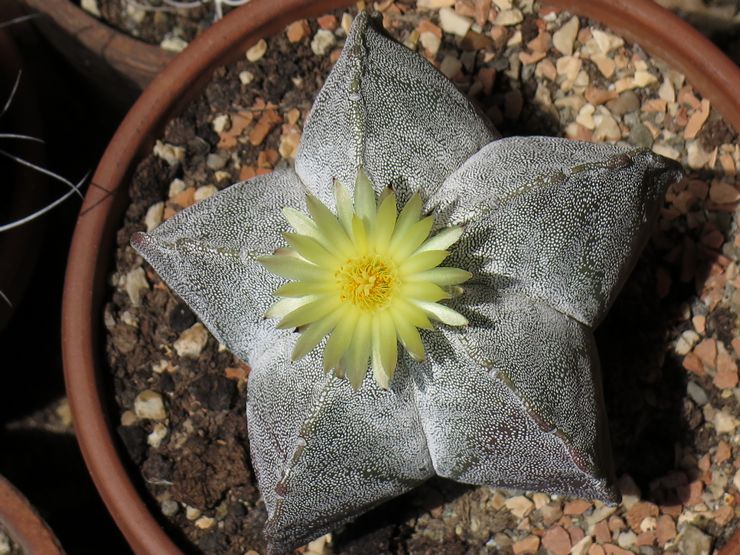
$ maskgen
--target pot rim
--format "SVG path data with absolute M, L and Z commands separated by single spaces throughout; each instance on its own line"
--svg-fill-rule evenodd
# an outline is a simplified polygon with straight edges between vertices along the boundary
M 135 553 L 158 555 L 182 553 L 144 502 L 118 453 L 114 427 L 108 417 L 99 369 L 101 350 L 98 346 L 102 301 L 110 259 L 110 247 L 127 199 L 125 185 L 139 159 L 151 146 L 166 122 L 199 93 L 216 68 L 242 56 L 245 50 L 260 39 L 280 32 L 290 22 L 352 5 L 352 0 L 253 0 L 248 4 L 233 11 L 198 37 L 151 82 L 131 109 L 111 140 L 94 175 L 84 200 L 71 244 L 65 281 L 62 317 L 62 340 L 65 381 L 78 441 L 88 469 L 102 498 Z M 740 69 L 710 42 L 681 19 L 649 0 L 547 0 L 548 4 L 601 22 L 618 34 L 636 42 L 686 75 L 688 81 L 717 108 L 734 127 L 740 130 L 740 108 L 736 100 L 736 91 L 740 89 Z
M 31 553 L 49 555 L 63 555 L 64 551 L 56 537 L 48 526 L 25 497 L 8 481 L 0 475 L 0 522 L 8 531 L 11 537 L 22 549 L 24 553 Z

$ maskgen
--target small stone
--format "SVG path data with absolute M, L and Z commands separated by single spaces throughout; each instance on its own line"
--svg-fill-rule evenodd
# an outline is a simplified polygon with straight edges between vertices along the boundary
M 207 530 L 211 528 L 216 524 L 216 520 L 213 518 L 205 516 L 200 516 L 195 522 L 196 527 L 202 530 Z
M 246 71 L 241 71 L 239 74 L 239 79 L 242 85 L 249 85 L 254 79 L 254 75 L 252 72 L 245 70 Z
M 455 6 L 455 0 L 417 0 L 417 7 L 421 9 L 436 10 L 443 8 L 447 8 Z
M 633 78 L 633 82 L 636 87 L 641 88 L 646 87 L 652 84 L 657 82 L 657 78 L 652 74 L 647 71 L 636 71 Z
M 512 515 L 520 519 L 526 517 L 534 508 L 534 504 L 526 496 L 517 496 L 506 500 L 505 505 Z
M 570 551 L 570 555 L 587 555 L 593 543 L 593 540 L 591 536 L 585 536 L 574 544 Z
M 168 35 L 160 42 L 160 48 L 167 51 L 178 53 L 184 50 L 188 46 L 188 42 L 180 37 L 176 36 Z
M 608 79 L 611 78 L 615 71 L 616 67 L 615 62 L 610 58 L 604 55 L 593 55 L 590 59 L 597 67 L 604 77 Z
M 708 401 L 708 397 L 706 392 L 697 383 L 693 381 L 689 381 L 687 384 L 687 393 L 692 400 L 698 405 L 701 406 L 705 405 Z
M 630 130 L 629 137 L 629 142 L 645 148 L 651 148 L 653 144 L 653 136 L 649 129 L 644 125 L 640 123 L 636 123 Z
M 585 500 L 581 499 L 577 499 L 566 503 L 563 510 L 563 514 L 568 515 L 581 515 L 592 507 L 591 503 Z
M 100 18 L 101 16 L 100 12 L 98 7 L 97 0 L 81 0 L 80 5 L 81 8 L 96 17 Z
M 665 144 L 661 143 L 657 143 L 652 146 L 652 151 L 662 156 L 669 158 L 673 160 L 680 160 L 680 152 L 676 149 Z
M 349 34 L 353 21 L 353 17 L 350 13 L 346 12 L 342 15 L 341 22 L 341 28 L 344 32 L 345 36 Z
M 168 517 L 172 517 L 178 512 L 179 508 L 179 504 L 175 501 L 171 499 L 166 500 L 162 501 L 160 507 L 163 514 Z
M 683 555 L 709 555 L 711 552 L 712 542 L 710 537 L 702 532 L 700 529 L 688 523 L 679 537 L 677 544 L 678 544 L 679 552 Z
M 324 56 L 333 48 L 336 43 L 336 38 L 333 32 L 323 29 L 319 29 L 314 36 L 311 42 L 311 50 L 318 56 Z
M 585 520 L 588 526 L 592 526 L 604 520 L 616 512 L 617 508 L 616 506 L 610 506 L 604 505 L 600 507 L 597 507 L 591 514 L 586 516 Z
M 717 412 L 714 418 L 714 424 L 715 428 L 718 433 L 734 433 L 735 429 L 737 426 L 737 419 L 729 413 L 723 410 Z
M 523 21 L 523 14 L 519 9 L 515 8 L 513 9 L 503 10 L 499 12 L 495 20 L 495 25 L 506 26 L 512 26 L 517 24 Z
M 607 103 L 607 106 L 614 115 L 621 116 L 627 113 L 637 111 L 640 107 L 640 101 L 638 96 L 632 91 L 626 91 L 619 94 L 619 97 L 614 100 Z
M 167 436 L 169 429 L 163 424 L 159 422 L 153 427 L 152 431 L 147 437 L 147 444 L 156 449 L 160 447 L 162 440 Z
M 251 62 L 255 62 L 259 60 L 263 57 L 266 52 L 268 47 L 267 43 L 265 39 L 260 39 L 257 43 L 250 47 L 246 52 L 246 56 L 247 60 Z
M 710 104 L 708 100 L 704 99 L 701 102 L 701 108 L 693 113 L 689 119 L 684 130 L 684 139 L 692 139 L 696 137 L 709 116 L 710 112 Z
M 449 79 L 452 79 L 462 68 L 462 62 L 457 58 L 448 54 L 442 61 L 439 68 L 440 72 L 444 75 Z
M 223 168 L 228 160 L 228 156 L 223 154 L 215 153 L 211 153 L 207 155 L 206 163 L 207 167 L 212 170 L 219 170 Z
M 472 25 L 472 21 L 470 18 L 460 15 L 451 9 L 447 8 L 440 9 L 439 16 L 440 26 L 444 32 L 456 35 L 464 38 Z
M 740 468 L 739 468 L 734 475 L 733 480 L 733 484 L 736 489 L 740 491 Z
M 532 500 L 535 506 L 535 509 L 539 510 L 550 502 L 550 496 L 544 493 L 538 492 L 533 494 L 532 495 Z
M 134 411 L 137 417 L 141 419 L 162 420 L 167 417 L 167 412 L 161 394 L 152 390 L 145 390 L 138 394 L 134 401 Z
M 556 502 L 550 503 L 544 506 L 539 510 L 543 518 L 543 521 L 546 526 L 549 526 L 560 519 L 562 515 L 562 510 L 560 504 Z
M 605 544 L 603 547 L 606 555 L 633 555 L 633 552 L 613 544 Z
M 621 130 L 616 120 L 611 115 L 603 114 L 594 131 L 593 137 L 594 141 L 618 141 L 621 137 Z
M 196 188 L 194 195 L 194 199 L 197 203 L 213 196 L 218 193 L 218 189 L 213 185 L 206 185 Z
M 622 505 L 628 510 L 636 503 L 640 500 L 641 493 L 639 488 L 630 475 L 624 474 L 619 479 L 617 484 L 622 496 Z
M 676 101 L 676 97 L 675 90 L 669 80 L 665 79 L 659 88 L 658 93 L 659 98 L 669 103 L 672 103 Z
M 188 506 L 186 506 L 186 518 L 191 521 L 193 521 L 197 519 L 201 516 L 202 512 L 198 509 L 194 507 Z
M 317 22 L 320 28 L 328 30 L 333 31 L 337 29 L 339 22 L 335 15 L 328 14 L 317 18 Z
M 599 545 L 595 544 L 593 544 L 589 549 L 588 551 L 588 555 L 605 555 L 605 551 L 603 547 Z
M 714 458 L 716 464 L 721 464 L 727 460 L 732 456 L 732 451 L 728 443 L 724 441 L 720 441 L 717 447 Z
M 131 302 L 134 307 L 140 306 L 141 302 L 141 294 L 143 290 L 149 290 L 149 284 L 146 278 L 145 271 L 141 266 L 127 272 L 125 280 L 125 289 Z
M 135 424 L 139 420 L 134 412 L 130 410 L 125 410 L 121 415 L 120 422 L 122 426 L 131 426 Z
M 716 180 L 710 185 L 709 196 L 712 201 L 719 204 L 726 204 L 735 203 L 740 200 L 740 192 L 733 185 L 721 180 Z
M 687 161 L 690 168 L 695 169 L 700 169 L 708 165 L 709 162 L 712 158 L 712 152 L 708 152 L 704 150 L 699 140 L 694 140 L 692 141 L 687 141 L 686 145 L 687 151 Z
M 162 142 L 161 140 L 157 140 L 153 149 L 153 154 L 157 157 L 162 159 L 171 166 L 175 166 L 183 160 L 185 156 L 185 147 L 177 146 Z
M 145 215 L 144 222 L 146 227 L 146 231 L 150 232 L 158 226 L 162 221 L 163 214 L 164 210 L 164 202 L 158 202 L 149 207 Z
M 534 535 L 530 535 L 521 540 L 514 543 L 512 547 L 515 555 L 534 554 L 538 551 L 540 543 L 540 538 Z
M 230 118 L 228 114 L 220 114 L 214 118 L 212 122 L 212 127 L 215 133 L 221 133 L 230 127 L 231 123 Z
M 310 28 L 308 23 L 305 19 L 301 19 L 292 23 L 286 27 L 286 34 L 288 39 L 291 43 L 295 43 L 300 42 L 304 38 L 310 34 Z
M 428 54 L 432 57 L 436 55 L 439 50 L 441 43 L 441 38 L 435 34 L 429 31 L 420 33 L 420 37 L 419 40 L 422 46 Z
M 552 35 L 552 41 L 555 48 L 563 54 L 567 56 L 572 55 L 575 41 L 579 28 L 579 20 L 577 16 L 574 16 Z
M 662 515 L 657 519 L 656 528 L 656 535 L 659 546 L 662 547 L 668 542 L 672 540 L 676 537 L 676 527 L 672 518 L 667 515 Z
M 555 66 L 550 59 L 545 59 L 538 63 L 535 69 L 535 76 L 542 76 L 554 82 L 557 77 L 557 70 Z
M 261 116 L 255 125 L 249 133 L 249 142 L 254 146 L 261 145 L 269 133 L 283 121 L 282 117 L 274 110 L 268 108 Z
M 184 181 L 178 178 L 171 180 L 168 191 L 168 198 L 172 199 L 181 193 L 186 189 L 186 185 Z
M 582 106 L 576 117 L 576 122 L 586 128 L 586 129 L 593 130 L 595 129 L 596 125 L 593 115 L 595 111 L 595 108 L 593 104 L 587 103 Z
M 603 54 L 607 54 L 612 50 L 621 46 L 624 44 L 623 39 L 612 34 L 591 27 L 591 33 L 594 40 Z
M 620 547 L 625 549 L 635 545 L 636 544 L 637 536 L 633 531 L 627 531 L 620 534 L 617 538 L 617 542 Z
M 626 516 L 627 521 L 631 529 L 636 533 L 645 530 L 641 530 L 641 525 L 644 520 L 649 517 L 657 517 L 659 513 L 659 508 L 655 504 L 648 502 L 637 502 L 627 511 Z
M 208 339 L 208 334 L 204 326 L 198 322 L 181 333 L 179 337 L 173 345 L 178 355 L 182 357 L 198 358 L 206 344 Z
M 546 549 L 550 551 L 555 555 L 568 555 L 571 548 L 571 544 L 570 537 L 563 527 L 559 526 L 555 526 L 546 530 L 542 538 L 542 546 Z

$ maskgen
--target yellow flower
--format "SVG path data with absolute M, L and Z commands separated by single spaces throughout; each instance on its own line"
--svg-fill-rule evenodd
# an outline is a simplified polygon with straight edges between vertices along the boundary
M 353 388 L 357 389 L 365 377 L 370 359 L 376 383 L 387 389 L 397 364 L 397 341 L 418 361 L 424 360 L 424 349 L 418 328 L 433 329 L 430 319 L 454 326 L 467 325 L 464 316 L 438 302 L 461 292 L 458 286 L 472 276 L 462 268 L 438 267 L 450 253 L 446 249 L 458 240 L 462 233 L 461 227 L 448 227 L 430 239 L 433 217 L 421 217 L 422 201 L 415 193 L 398 215 L 395 194 L 386 189 L 377 205 L 371 182 L 360 167 L 357 177 L 353 202 L 346 188 L 335 181 L 337 216 L 315 197 L 307 195 L 307 204 L 310 216 L 289 208 L 282 211 L 296 233 L 282 234 L 290 246 L 258 260 L 272 272 L 293 281 L 277 289 L 274 294 L 282 298 L 267 311 L 267 318 L 280 318 L 277 328 L 298 328 L 301 333 L 292 354 L 292 360 L 298 360 L 313 349 L 329 334 L 324 353 L 324 371 L 335 369 L 338 376 L 347 375 Z

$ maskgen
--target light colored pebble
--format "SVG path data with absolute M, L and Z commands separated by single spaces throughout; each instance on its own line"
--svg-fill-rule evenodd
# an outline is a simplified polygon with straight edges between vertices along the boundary
M 576 122 L 582 125 L 589 130 L 593 130 L 596 126 L 593 116 L 595 109 L 594 104 L 587 103 L 582 106 L 576 118 Z
M 197 203 L 213 196 L 218 193 L 218 189 L 213 185 L 206 185 L 197 188 L 194 194 L 194 199 Z
M 512 0 L 493 0 L 493 4 L 500 10 L 509 10 L 513 8 Z
M 265 39 L 260 39 L 257 43 L 250 47 L 246 52 L 246 56 L 247 60 L 251 62 L 255 62 L 259 60 L 264 56 L 266 52 L 268 47 L 267 43 Z
M 637 538 L 636 534 L 631 531 L 627 531 L 619 534 L 617 538 L 617 544 L 621 547 L 626 549 L 630 547 L 635 545 Z
M 573 545 L 569 553 L 571 555 L 587 555 L 593 543 L 593 538 L 590 536 L 583 536 L 577 543 Z
M 220 114 L 214 118 L 212 122 L 212 127 L 215 133 L 221 133 L 230 127 L 231 122 L 230 118 L 228 114 Z
M 138 420 L 138 418 L 134 412 L 130 410 L 125 410 L 121 415 L 120 422 L 122 426 L 130 426 L 135 424 Z
M 154 229 L 161 223 L 163 215 L 164 209 L 164 202 L 158 202 L 149 207 L 145 215 L 144 222 L 146 227 L 146 231 L 150 232 Z
M 657 526 L 657 521 L 656 517 L 648 516 L 643 519 L 640 524 L 640 529 L 642 532 L 646 532 L 655 530 Z
M 163 500 L 160 505 L 161 511 L 165 516 L 172 517 L 178 512 L 179 508 L 179 504 L 175 501 L 171 499 Z
M 184 357 L 197 358 L 201 353 L 207 342 L 208 334 L 204 326 L 198 322 L 189 328 L 183 331 L 173 345 L 178 355 Z
M 675 90 L 669 79 L 665 79 L 659 88 L 658 93 L 658 97 L 670 103 L 675 102 L 676 98 L 675 94 Z
M 679 549 L 679 553 L 686 555 L 708 555 L 711 551 L 711 538 L 696 527 L 688 523 L 679 536 L 677 542 Z
M 521 519 L 528 515 L 534 508 L 533 502 L 524 496 L 516 496 L 506 500 L 505 505 L 514 516 Z
M 621 131 L 617 122 L 610 114 L 599 114 L 594 118 L 597 123 L 596 127 L 594 130 L 593 139 L 596 141 L 618 141 L 621 137 Z
M 351 14 L 346 12 L 342 15 L 341 24 L 341 29 L 344 31 L 345 35 L 348 35 L 351 28 L 353 22 L 353 18 Z
M 456 0 L 417 0 L 417 7 L 421 9 L 436 10 L 443 8 L 448 8 L 454 6 Z
M 101 15 L 98 7 L 97 0 L 81 0 L 80 7 L 84 10 L 98 18 L 102 16 Z
M 657 79 L 654 75 L 647 71 L 636 71 L 633 78 L 633 82 L 636 87 L 646 87 L 652 84 L 657 82 Z
M 331 548 L 332 538 L 332 534 L 327 534 L 314 540 L 307 545 L 307 550 L 305 555 L 329 555 L 334 552 Z
M 161 394 L 152 390 L 144 390 L 136 396 L 134 403 L 134 411 L 137 417 L 141 419 L 162 420 L 167 417 L 167 412 Z
M 121 313 L 120 320 L 124 323 L 134 328 L 138 328 L 138 319 L 130 310 L 126 310 Z
M 573 52 L 575 40 L 579 30 L 579 20 L 577 16 L 574 16 L 569 20 L 559 29 L 553 34 L 552 39 L 554 47 L 560 52 L 565 55 L 570 56 Z
M 176 196 L 185 190 L 186 186 L 185 182 L 178 178 L 174 178 L 170 183 L 168 191 L 168 198 L 172 198 Z
M 623 45 L 624 43 L 623 39 L 610 33 L 608 33 L 598 29 L 591 28 L 591 33 L 594 40 L 603 54 L 608 54 L 610 51 Z
M 311 42 L 311 50 L 318 56 L 324 56 L 333 48 L 336 43 L 336 37 L 331 31 L 323 29 L 319 29 L 314 36 Z
M 216 519 L 206 516 L 202 516 L 195 521 L 196 527 L 202 530 L 207 530 L 213 527 L 216 523 Z
M 617 510 L 617 506 L 611 506 L 603 505 L 603 506 L 595 508 L 593 512 L 585 517 L 585 521 L 589 527 L 599 523 L 607 518 L 613 514 Z
M 153 154 L 157 157 L 161 158 L 171 166 L 175 166 L 183 160 L 186 152 L 184 147 L 169 144 L 157 139 L 153 149 Z
M 207 155 L 206 163 L 207 167 L 212 170 L 219 170 L 223 168 L 228 160 L 228 156 L 223 155 L 218 153 L 211 153 Z
M 615 71 L 616 67 L 615 61 L 603 54 L 601 55 L 593 55 L 590 60 L 594 63 L 605 78 L 611 78 Z
M 523 16 L 522 11 L 516 8 L 500 11 L 495 21 L 496 25 L 506 26 L 510 26 L 515 25 L 519 23 L 523 20 Z
M 687 393 L 689 396 L 697 405 L 702 406 L 708 402 L 708 398 L 707 394 L 703 388 L 693 381 L 689 381 L 687 385 Z
M 9 555 L 11 552 L 11 547 L 10 538 L 2 531 L 0 531 L 0 555 Z
M 439 50 L 441 44 L 441 40 L 438 36 L 431 32 L 426 31 L 420 34 L 419 40 L 423 48 L 432 56 L 436 55 Z
M 652 151 L 662 156 L 675 160 L 679 160 L 680 156 L 680 152 L 676 149 L 665 144 L 661 143 L 657 143 L 652 146 Z
M 239 79 L 242 85 L 249 85 L 254 79 L 254 75 L 252 72 L 245 70 L 246 71 L 241 71 L 239 74 Z
M 194 507 L 187 505 L 186 506 L 185 515 L 188 520 L 193 521 L 197 519 L 201 516 L 202 512 L 198 509 Z
M 134 307 L 140 306 L 141 302 L 141 296 L 142 290 L 149 289 L 149 284 L 146 278 L 145 271 L 141 266 L 127 272 L 125 280 L 125 289 L 131 302 Z
M 623 474 L 618 480 L 617 486 L 619 487 L 622 498 L 622 505 L 628 510 L 636 503 L 640 500 L 641 492 L 639 488 L 631 476 L 627 474 Z
M 126 13 L 128 17 L 138 24 L 141 24 L 146 17 L 147 13 L 147 10 L 131 2 L 126 2 Z
M 710 161 L 714 153 L 705 151 L 698 140 L 686 141 L 687 157 L 687 162 L 690 168 L 695 169 L 700 169 L 706 166 Z
M 167 51 L 178 53 L 184 50 L 188 46 L 188 42 L 178 36 L 168 35 L 160 42 L 160 48 Z
M 462 62 L 457 58 L 453 56 L 447 55 L 442 61 L 439 68 L 440 72 L 450 79 L 454 77 L 461 70 L 462 66 Z
M 472 25 L 472 19 L 460 15 L 450 8 L 442 8 L 439 12 L 439 16 L 440 26 L 444 32 L 464 37 Z
M 716 412 L 714 419 L 714 424 L 715 428 L 718 433 L 734 433 L 735 429 L 737 426 L 737 419 L 728 412 L 724 410 Z
M 740 199 L 740 192 L 731 184 L 721 180 L 716 180 L 712 182 L 709 192 L 709 196 L 712 201 L 721 204 L 725 204 L 738 202 Z
M 158 422 L 158 423 L 154 425 L 152 432 L 147 436 L 147 441 L 148 445 L 156 449 L 160 447 L 162 441 L 167 435 L 169 431 L 167 427 L 163 424 Z
M 677 354 L 682 356 L 688 354 L 701 337 L 693 330 L 687 330 L 681 334 L 674 344 L 674 350 Z
M 168 365 L 168 364 L 167 360 L 163 359 L 160 360 L 152 365 L 152 371 L 157 374 L 161 374 L 162 373 L 167 369 Z

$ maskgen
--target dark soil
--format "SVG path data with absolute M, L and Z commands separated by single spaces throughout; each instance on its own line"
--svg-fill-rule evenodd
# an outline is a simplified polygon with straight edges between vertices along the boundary
M 209 337 L 198 359 L 179 357 L 172 347 L 182 332 L 197 323 L 195 317 L 146 265 L 148 288 L 142 291 L 141 306 L 134 306 L 124 287 L 126 274 L 142 265 L 128 243 L 133 232 L 142 230 L 146 212 L 154 203 L 166 201 L 165 211 L 181 209 L 167 194 L 173 178 L 182 179 L 188 188 L 214 184 L 219 190 L 240 179 L 240 167 L 258 165 L 260 153 L 279 148 L 282 129 L 278 125 L 258 147 L 241 140 L 227 155 L 234 162 L 217 171 L 208 167 L 207 155 L 218 151 L 219 136 L 211 124 L 218 114 L 254 111 L 270 102 L 283 114 L 296 108 L 304 118 L 331 65 L 330 58 L 315 56 L 305 41 L 291 45 L 283 34 L 270 40 L 266 56 L 252 65 L 243 60 L 219 70 L 201 97 L 168 125 L 162 141 L 186 148 L 185 158 L 176 167 L 151 154 L 140 163 L 130 185 L 131 204 L 119 233 L 113 287 L 105 315 L 113 392 L 122 417 L 117 431 L 133 464 L 140 470 L 142 491 L 185 549 L 210 554 L 242 554 L 250 550 L 264 552 L 262 529 L 266 516 L 251 469 L 244 411 L 249 368 Z M 700 242 L 702 229 L 664 221 L 606 321 L 597 331 L 617 474 L 631 474 L 646 499 L 656 504 L 676 503 L 675 491 L 658 479 L 685 470 L 685 481 L 695 479 L 684 462 L 687 455 L 695 462 L 718 441 L 703 421 L 702 409 L 686 397 L 687 374 L 671 350 L 671 342 L 691 325 L 685 314 L 697 305 L 695 285 L 705 279 L 714 260 L 705 250 L 687 264 L 675 247 Z M 348 554 L 409 553 L 509 553 L 522 522 L 502 506 L 501 493 L 489 488 L 472 488 L 437 479 L 369 513 L 333 536 L 333 550 Z M 543 111 L 535 100 L 537 85 L 531 73 L 520 81 L 505 76 L 502 66 L 490 95 L 474 90 L 473 70 L 461 72 L 456 81 L 463 92 L 469 92 L 504 134 L 564 135 L 565 123 L 552 111 Z M 725 301 L 707 316 L 707 333 L 724 343 L 730 353 L 737 326 L 735 306 Z M 164 397 L 168 418 L 160 423 L 137 419 L 132 412 L 136 395 L 150 389 Z M 715 408 L 738 414 L 737 399 L 714 388 L 708 375 L 698 379 Z M 703 130 L 701 141 L 716 147 L 733 137 L 721 120 L 711 120 Z M 704 530 L 722 543 L 731 532 L 709 522 Z M 410 13 L 393 33 L 403 40 L 414 26 Z M 532 15 L 521 26 L 525 42 L 536 34 Z M 716 220 L 725 238 L 733 233 L 730 216 Z M 541 516 L 535 511 L 521 532 L 543 525 Z M 502 45 L 491 63 L 506 62 L 512 52 Z M 441 51 L 460 51 L 454 41 L 445 35 Z M 249 70 L 255 78 L 248 87 L 240 83 L 239 74 Z M 657 294 L 659 277 L 668 275 L 669 291 Z M 165 425 L 167 433 L 158 445 L 151 439 Z M 466 60 L 476 68 L 484 62 L 474 54 Z M 552 94 L 558 86 L 549 82 Z

